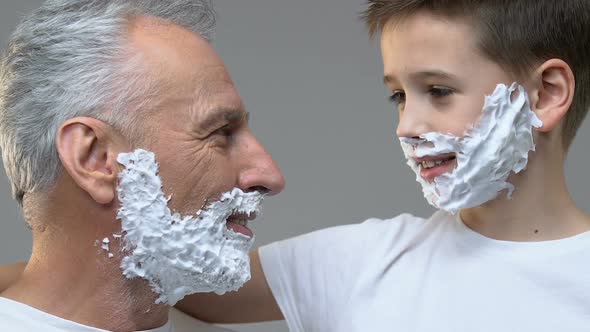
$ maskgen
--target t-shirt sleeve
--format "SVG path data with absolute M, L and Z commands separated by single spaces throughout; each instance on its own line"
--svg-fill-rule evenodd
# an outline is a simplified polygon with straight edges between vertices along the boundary
M 327 331 L 344 319 L 342 315 L 350 293 L 359 279 L 359 274 L 373 263 L 368 254 L 374 249 L 395 238 L 395 234 L 387 234 L 400 230 L 395 225 L 400 217 L 390 220 L 370 219 L 361 224 L 341 226 L 325 229 L 261 247 L 259 251 L 262 267 L 267 281 L 291 331 Z

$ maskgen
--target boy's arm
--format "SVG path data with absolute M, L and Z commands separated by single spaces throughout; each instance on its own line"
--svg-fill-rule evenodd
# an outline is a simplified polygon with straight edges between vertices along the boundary
M 274 297 L 268 284 L 263 272 L 258 252 L 257 250 L 250 252 L 251 268 L 251 280 L 245 284 L 242 288 L 235 292 L 229 292 L 222 296 L 217 295 L 213 293 L 203 293 L 190 295 L 186 297 L 175 306 L 193 317 L 206 322 L 215 323 L 248 323 L 277 320 L 283 320 L 284 318 Z
M 26 265 L 25 261 L 24 262 L 5 265 L 0 266 L 0 293 L 9 287 L 14 283 L 15 283 L 20 276 Z

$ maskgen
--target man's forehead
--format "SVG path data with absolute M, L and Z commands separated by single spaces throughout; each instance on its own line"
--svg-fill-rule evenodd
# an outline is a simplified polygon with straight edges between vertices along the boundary
M 132 47 L 139 52 L 154 78 L 162 85 L 162 98 L 171 102 L 189 102 L 193 110 L 205 111 L 215 108 L 237 109 L 242 108 L 242 103 L 231 78 L 223 62 L 209 42 L 197 34 L 175 24 L 148 17 L 136 18 L 132 25 L 131 38 Z
M 230 76 L 225 67 L 211 67 L 199 73 L 194 83 L 196 101 L 199 103 L 203 103 L 207 104 L 211 107 L 228 108 L 242 108 L 242 101 Z
M 174 80 L 182 79 L 193 80 L 195 76 L 210 68 L 216 72 L 211 75 L 229 76 L 225 71 L 224 63 L 210 43 L 198 34 L 172 23 L 148 17 L 141 17 L 133 20 L 130 29 L 130 44 L 132 53 L 139 54 L 144 62 L 159 76 Z
M 223 65 L 204 67 L 195 77 L 195 85 L 205 93 L 210 95 L 212 94 L 235 93 L 235 85 L 225 66 Z
M 192 114 L 198 119 L 204 119 L 204 116 L 208 117 L 211 116 L 219 118 L 227 116 L 234 117 L 239 113 L 245 113 L 245 107 L 243 102 L 225 68 L 213 68 L 202 73 L 199 78 L 199 82 L 196 86 L 192 109 L 198 114 Z

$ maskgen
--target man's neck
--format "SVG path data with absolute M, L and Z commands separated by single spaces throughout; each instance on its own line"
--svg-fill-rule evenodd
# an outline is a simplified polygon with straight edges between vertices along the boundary
M 547 144 L 544 148 L 539 145 L 536 153 L 531 153 L 528 168 L 520 174 L 512 175 L 509 180 L 516 188 L 510 200 L 504 194 L 499 198 L 480 207 L 462 210 L 461 216 L 465 224 L 482 235 L 499 240 L 514 241 L 541 241 L 561 239 L 573 236 L 590 230 L 590 217 L 577 208 L 567 189 L 564 176 L 564 156 L 550 152 L 558 150 L 555 146 L 551 147 Z
M 96 239 L 100 241 L 103 237 L 92 239 L 92 235 L 73 238 L 57 234 L 51 229 L 46 229 L 43 234 L 34 234 L 34 245 L 32 258 L 19 281 L 0 295 L 2 296 L 26 304 L 58 317 L 89 326 L 112 331 L 123 332 L 152 329 L 164 325 L 168 319 L 168 306 L 154 304 L 156 296 L 143 280 L 128 280 L 122 274 L 119 268 L 119 256 L 109 258 L 107 253 L 95 244 Z M 110 252 L 117 252 L 119 248 L 112 248 Z

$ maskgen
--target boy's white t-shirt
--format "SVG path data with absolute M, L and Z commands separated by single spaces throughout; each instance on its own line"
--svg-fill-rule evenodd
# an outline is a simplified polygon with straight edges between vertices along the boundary
M 494 240 L 483 236 L 468 228 L 458 217 L 439 211 L 427 220 L 404 214 L 389 220 L 370 219 L 361 224 L 342 226 L 319 231 L 262 247 L 259 251 L 264 273 L 291 331 L 317 331 L 368 332 L 389 331 L 412 332 L 500 332 L 565 332 L 590 331 L 590 232 L 561 240 L 538 242 L 513 242 Z
M 67 320 L 49 314 L 24 304 L 5 298 L 0 297 L 0 331 L 5 332 L 31 332 L 35 331 L 44 332 L 109 332 L 105 330 L 83 325 Z M 230 330 L 216 327 L 196 320 L 172 308 L 169 322 L 165 325 L 159 328 L 148 330 L 142 332 L 182 332 L 186 331 L 215 332 L 230 332 Z

